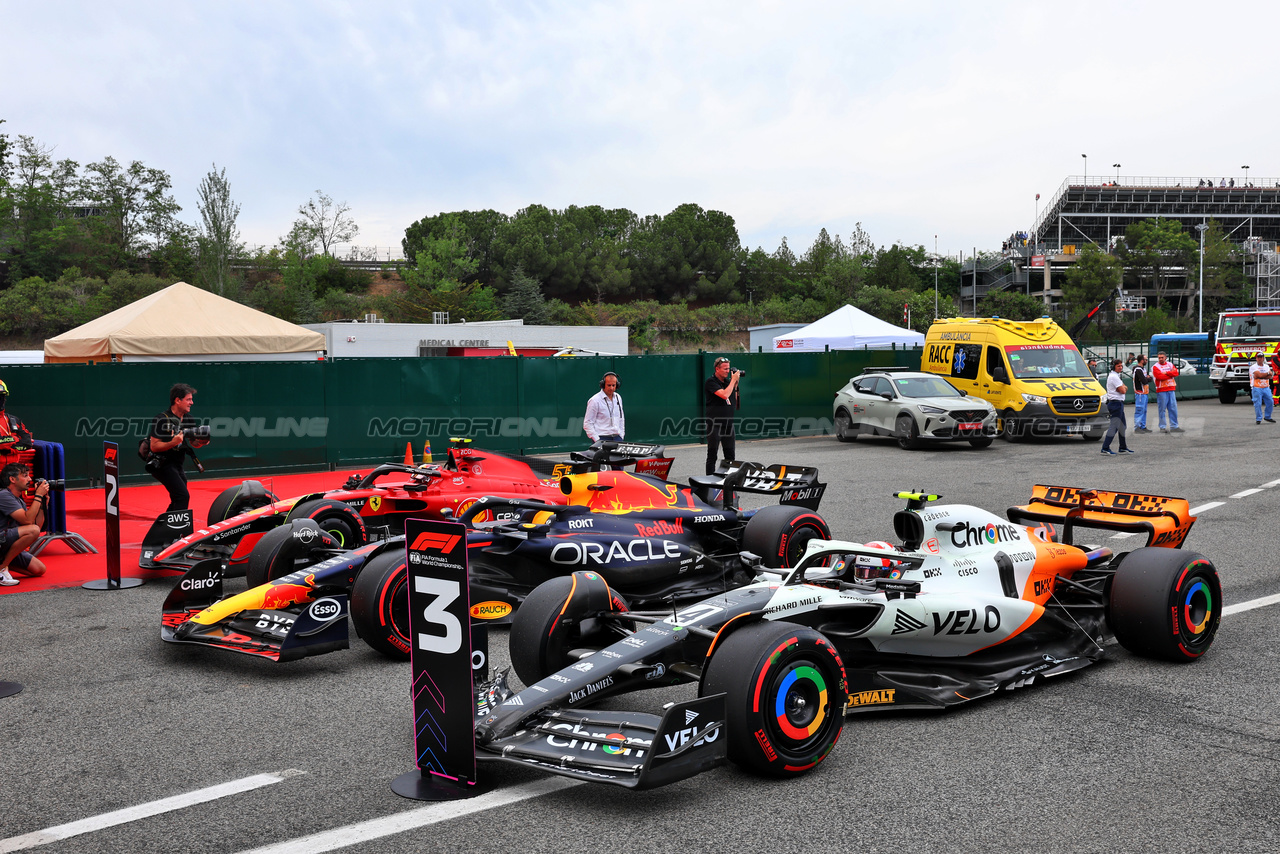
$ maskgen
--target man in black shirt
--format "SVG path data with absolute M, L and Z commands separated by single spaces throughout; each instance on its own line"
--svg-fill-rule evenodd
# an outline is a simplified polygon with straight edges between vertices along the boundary
M 1148 387 L 1150 383 L 1150 378 L 1147 372 L 1147 355 L 1139 355 L 1132 367 L 1132 382 L 1135 402 L 1134 427 L 1134 433 L 1150 433 L 1146 426 L 1146 421 L 1148 401 Z
M 147 471 L 166 487 L 171 501 L 166 512 L 188 509 L 190 500 L 184 468 L 184 458 L 189 448 L 202 447 L 208 443 L 208 439 L 195 439 L 187 444 L 183 429 L 197 427 L 198 423 L 188 416 L 193 404 L 194 387 L 180 383 L 170 388 L 170 407 L 158 415 L 153 423 L 149 439 L 152 457 L 147 463 Z
M 718 357 L 714 363 L 714 375 L 706 380 L 704 387 L 705 414 L 708 421 L 706 475 L 714 473 L 717 463 L 718 449 L 722 446 L 726 460 L 734 460 L 736 456 L 734 429 L 734 413 L 740 404 L 738 386 L 741 371 L 731 369 L 728 357 Z

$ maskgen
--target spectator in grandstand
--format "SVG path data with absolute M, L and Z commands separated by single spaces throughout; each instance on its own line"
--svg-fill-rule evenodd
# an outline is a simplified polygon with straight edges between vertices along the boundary
M 732 369 L 728 357 L 718 357 L 714 363 L 714 374 L 704 382 L 705 416 L 708 424 L 706 474 L 713 474 L 716 470 L 718 449 L 723 449 L 725 459 L 732 461 L 737 457 L 734 430 L 735 411 L 740 405 L 739 382 L 742 371 Z
M 33 438 L 31 433 L 18 417 L 8 413 L 6 409 L 9 392 L 5 383 L 0 380 L 0 467 L 18 461 L 20 452 L 30 450 L 33 446 Z
M 1121 372 L 1123 365 L 1122 360 L 1116 359 L 1111 362 L 1111 370 L 1108 374 L 1106 382 L 1106 404 L 1110 418 L 1109 427 L 1104 436 L 1101 453 L 1105 455 L 1114 455 L 1118 452 L 1111 450 L 1112 436 L 1119 435 L 1119 454 L 1133 454 L 1126 444 L 1124 402 L 1126 390 Z
M 1179 374 L 1177 367 L 1168 361 L 1167 353 L 1160 351 L 1158 355 L 1156 364 L 1151 367 L 1151 375 L 1154 382 L 1157 395 L 1158 418 L 1159 430 L 1163 432 L 1184 432 L 1178 425 L 1178 419 L 1176 399 L 1176 378 Z
M 1250 366 L 1250 379 L 1252 398 L 1255 412 L 1256 424 L 1261 424 L 1263 420 L 1272 423 L 1276 423 L 1272 417 L 1273 407 L 1271 384 L 1273 373 L 1270 367 L 1266 364 L 1264 352 L 1257 352 L 1255 358 L 1255 363 Z
M 46 503 L 48 499 L 49 483 L 43 480 L 35 487 L 35 495 L 29 508 L 22 495 L 31 485 L 30 470 L 23 463 L 9 463 L 0 470 L 0 513 L 3 517 L 3 541 L 0 545 L 0 586 L 13 586 L 19 583 L 12 573 L 32 577 L 43 576 L 46 566 L 26 549 L 37 540 L 44 523 Z
M 1226 179 L 1224 178 L 1220 180 L 1219 187 L 1222 188 L 1226 188 L 1227 184 L 1226 183 Z
M 1139 355 L 1132 369 L 1132 381 L 1135 403 L 1134 434 L 1151 432 L 1146 426 L 1148 399 L 1148 388 L 1150 381 L 1147 372 L 1147 356 Z
M 601 390 L 589 399 L 583 424 L 586 433 L 593 443 L 601 440 L 614 441 L 621 441 L 625 434 L 625 418 L 621 396 L 617 392 L 619 381 L 616 373 L 609 371 L 602 376 L 599 385 Z

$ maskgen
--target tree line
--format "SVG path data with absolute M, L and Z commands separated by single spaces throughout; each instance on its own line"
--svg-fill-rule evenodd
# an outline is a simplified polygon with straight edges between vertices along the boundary
M 56 334 L 181 279 L 296 323 L 338 320 L 376 313 L 389 321 L 426 321 L 445 311 L 453 321 L 522 318 L 528 323 L 628 325 L 636 348 L 699 343 L 754 324 L 809 322 L 848 302 L 888 322 L 925 330 L 936 314 L 956 314 L 961 275 L 958 260 L 899 243 L 877 246 L 860 224 L 845 238 L 822 229 L 810 246 L 796 254 L 785 237 L 774 251 L 743 246 L 733 216 L 688 202 L 663 215 L 587 205 L 555 210 L 535 203 L 512 214 L 491 210 L 446 212 L 427 216 L 407 226 L 402 244 L 408 264 L 379 276 L 402 285 L 371 290 L 374 274 L 345 268 L 334 256 L 335 245 L 349 243 L 360 233 L 349 206 L 321 191 L 298 208 L 296 218 L 274 247 L 248 255 L 236 224 L 240 212 L 224 169 L 214 165 L 198 186 L 197 221 L 183 222 L 166 171 L 133 160 L 127 166 L 109 155 L 86 165 L 53 157 L 54 149 L 28 136 L 0 134 L 0 335 L 42 338 Z M 1067 314 L 1084 312 L 1126 280 L 1155 288 L 1158 303 L 1167 295 L 1172 274 L 1198 264 L 1198 244 L 1173 221 L 1158 220 L 1133 224 L 1112 255 L 1087 244 L 1062 286 Z M 1206 234 L 1205 281 L 1213 300 L 1238 303 L 1244 285 L 1237 252 L 1214 222 Z M 1030 318 L 1045 313 L 1041 301 L 1003 291 L 979 302 L 978 313 Z M 1168 299 L 1147 314 L 1167 328 L 1176 328 Z

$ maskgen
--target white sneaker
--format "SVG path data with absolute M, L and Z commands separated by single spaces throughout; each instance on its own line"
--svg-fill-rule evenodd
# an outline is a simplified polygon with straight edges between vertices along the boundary
M 19 584 L 19 580 L 12 576 L 8 568 L 0 569 L 0 586 L 14 586 Z

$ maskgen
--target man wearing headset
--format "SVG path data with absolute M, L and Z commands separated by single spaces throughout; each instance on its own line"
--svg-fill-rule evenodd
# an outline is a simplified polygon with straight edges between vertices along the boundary
M 617 391 L 619 384 L 617 375 L 611 371 L 607 371 L 600 380 L 600 391 L 589 399 L 583 424 L 585 431 L 593 444 L 601 440 L 614 441 L 621 441 L 625 434 L 625 418 L 621 396 Z

